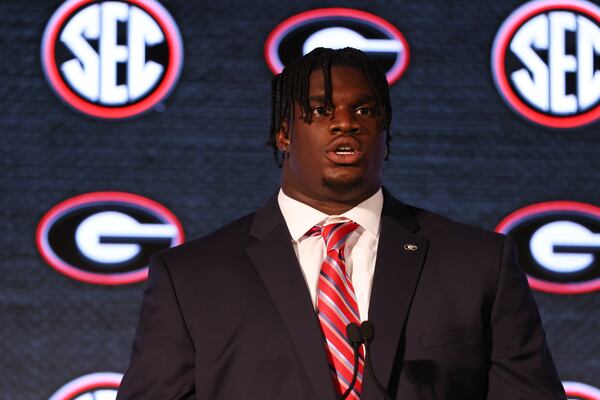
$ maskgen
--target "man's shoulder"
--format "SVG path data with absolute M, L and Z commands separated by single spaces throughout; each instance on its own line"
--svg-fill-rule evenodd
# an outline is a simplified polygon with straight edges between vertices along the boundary
M 493 277 L 497 276 L 497 271 L 506 253 L 508 243 L 505 236 L 499 233 L 483 229 L 479 227 L 460 222 L 434 212 L 415 207 L 412 208 L 420 228 L 415 234 L 428 240 L 428 256 L 430 269 L 442 275 L 451 271 L 451 276 L 463 277 L 468 274 L 474 282 L 479 278 L 493 286 Z
M 472 225 L 457 221 L 433 211 L 403 202 L 397 198 L 384 187 L 384 207 L 382 217 L 386 216 L 391 217 L 396 220 L 407 229 L 425 238 L 432 240 L 443 239 L 449 241 L 459 241 L 464 242 L 479 241 L 497 243 L 504 243 L 504 235 Z
M 455 220 L 436 212 L 410 205 L 406 205 L 410 213 L 413 215 L 419 226 L 417 234 L 425 237 L 429 239 L 442 239 L 449 242 L 486 244 L 497 246 L 503 246 L 505 239 L 505 235 L 476 226 Z
M 197 259 L 197 257 L 208 257 L 214 253 L 222 255 L 235 249 L 244 248 L 251 240 L 249 232 L 256 212 L 252 212 L 224 225 L 216 230 L 203 236 L 188 241 L 180 245 L 159 252 L 158 255 L 168 262 L 189 259 Z

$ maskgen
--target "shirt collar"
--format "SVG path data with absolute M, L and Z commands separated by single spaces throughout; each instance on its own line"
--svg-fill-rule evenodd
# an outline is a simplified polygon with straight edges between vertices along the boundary
M 357 223 L 363 228 L 377 238 L 379 234 L 380 221 L 383 204 L 383 196 L 381 187 L 376 193 L 340 216 L 331 216 L 309 206 L 288 196 L 280 189 L 278 196 L 278 203 L 293 240 L 298 241 L 311 228 L 317 224 L 330 218 L 339 217 L 345 217 Z

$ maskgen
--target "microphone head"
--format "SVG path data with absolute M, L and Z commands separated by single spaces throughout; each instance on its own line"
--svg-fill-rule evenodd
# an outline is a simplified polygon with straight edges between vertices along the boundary
M 374 337 L 374 324 L 367 320 L 362 322 L 360 329 L 362 337 L 365 343 L 369 343 L 373 341 Z
M 363 341 L 360 328 L 356 323 L 352 322 L 346 326 L 346 333 L 350 344 L 353 348 L 357 348 L 361 345 Z

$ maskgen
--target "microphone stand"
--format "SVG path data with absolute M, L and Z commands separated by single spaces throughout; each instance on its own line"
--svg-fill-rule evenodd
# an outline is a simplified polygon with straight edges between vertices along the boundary
M 346 333 L 350 344 L 354 351 L 354 367 L 352 379 L 348 388 L 343 394 L 339 400 L 345 400 L 349 396 L 355 385 L 357 380 L 359 363 L 359 350 L 360 346 L 363 342 L 360 327 L 356 323 L 352 322 L 346 326 Z
M 370 345 L 374 339 L 374 327 L 373 323 L 367 320 L 362 322 L 360 329 L 362 337 L 362 339 L 365 344 L 365 362 L 368 371 L 375 384 L 378 389 L 384 396 L 386 400 L 393 400 L 391 396 L 390 397 L 383 386 L 376 377 L 372 365 L 370 351 Z

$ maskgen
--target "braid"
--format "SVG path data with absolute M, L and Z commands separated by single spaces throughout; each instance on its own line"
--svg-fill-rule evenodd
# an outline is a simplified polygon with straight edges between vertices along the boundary
M 271 100 L 272 108 L 271 112 L 270 131 L 273 132 L 278 130 L 277 122 L 281 120 L 280 116 L 281 114 L 281 104 L 278 87 L 281 80 L 281 75 L 277 75 L 272 81 L 271 90 Z M 278 149 L 277 145 L 274 141 L 274 136 L 271 134 L 266 144 L 272 146 L 274 152 L 274 156 L 275 162 L 279 165 L 278 153 Z
M 310 112 L 305 111 L 310 109 L 309 94 L 309 77 L 310 73 L 306 71 L 308 71 L 311 66 L 311 58 L 307 58 L 297 65 L 297 75 L 299 82 L 300 91 L 296 93 L 293 99 L 296 102 L 302 105 L 303 114 L 302 116 L 304 120 L 308 122 L 311 121 L 311 116 Z
M 323 72 L 326 106 L 333 108 L 331 70 L 332 65 L 346 65 L 360 69 L 366 76 L 376 99 L 376 113 L 383 113 L 383 122 L 386 133 L 386 160 L 388 159 L 390 148 L 391 135 L 390 131 L 392 112 L 387 79 L 377 64 L 362 51 L 347 47 L 347 48 L 337 50 L 324 48 L 317 48 L 288 65 L 282 72 L 273 78 L 271 97 L 272 105 L 271 122 L 268 145 L 272 146 L 276 163 L 280 168 L 284 161 L 279 159 L 279 150 L 277 144 L 277 135 L 285 118 L 288 122 L 288 127 L 292 127 L 294 116 L 294 103 L 301 106 L 303 120 L 309 124 L 312 120 L 312 114 L 310 108 L 309 90 L 310 86 L 310 75 L 315 69 L 319 69 Z
M 391 110 L 389 94 L 389 90 L 382 90 L 382 87 L 387 88 L 387 78 L 385 83 L 378 82 L 377 79 L 381 80 L 382 71 L 377 71 L 378 67 L 375 63 L 374 65 L 363 53 L 360 53 L 360 57 L 364 70 L 367 71 L 366 75 L 370 84 L 371 88 L 375 94 L 377 99 L 383 99 L 383 104 L 377 104 L 377 113 L 381 113 L 382 109 L 387 110 Z M 389 157 L 391 136 L 390 132 L 391 118 L 391 112 L 384 112 L 384 127 L 386 131 L 386 153 L 385 160 L 387 161 Z
M 324 89 L 325 93 L 324 93 L 326 101 L 326 106 L 333 109 L 333 105 L 332 96 L 333 96 L 332 89 L 331 73 L 332 53 L 328 53 L 323 57 L 322 62 L 322 71 L 324 79 Z

